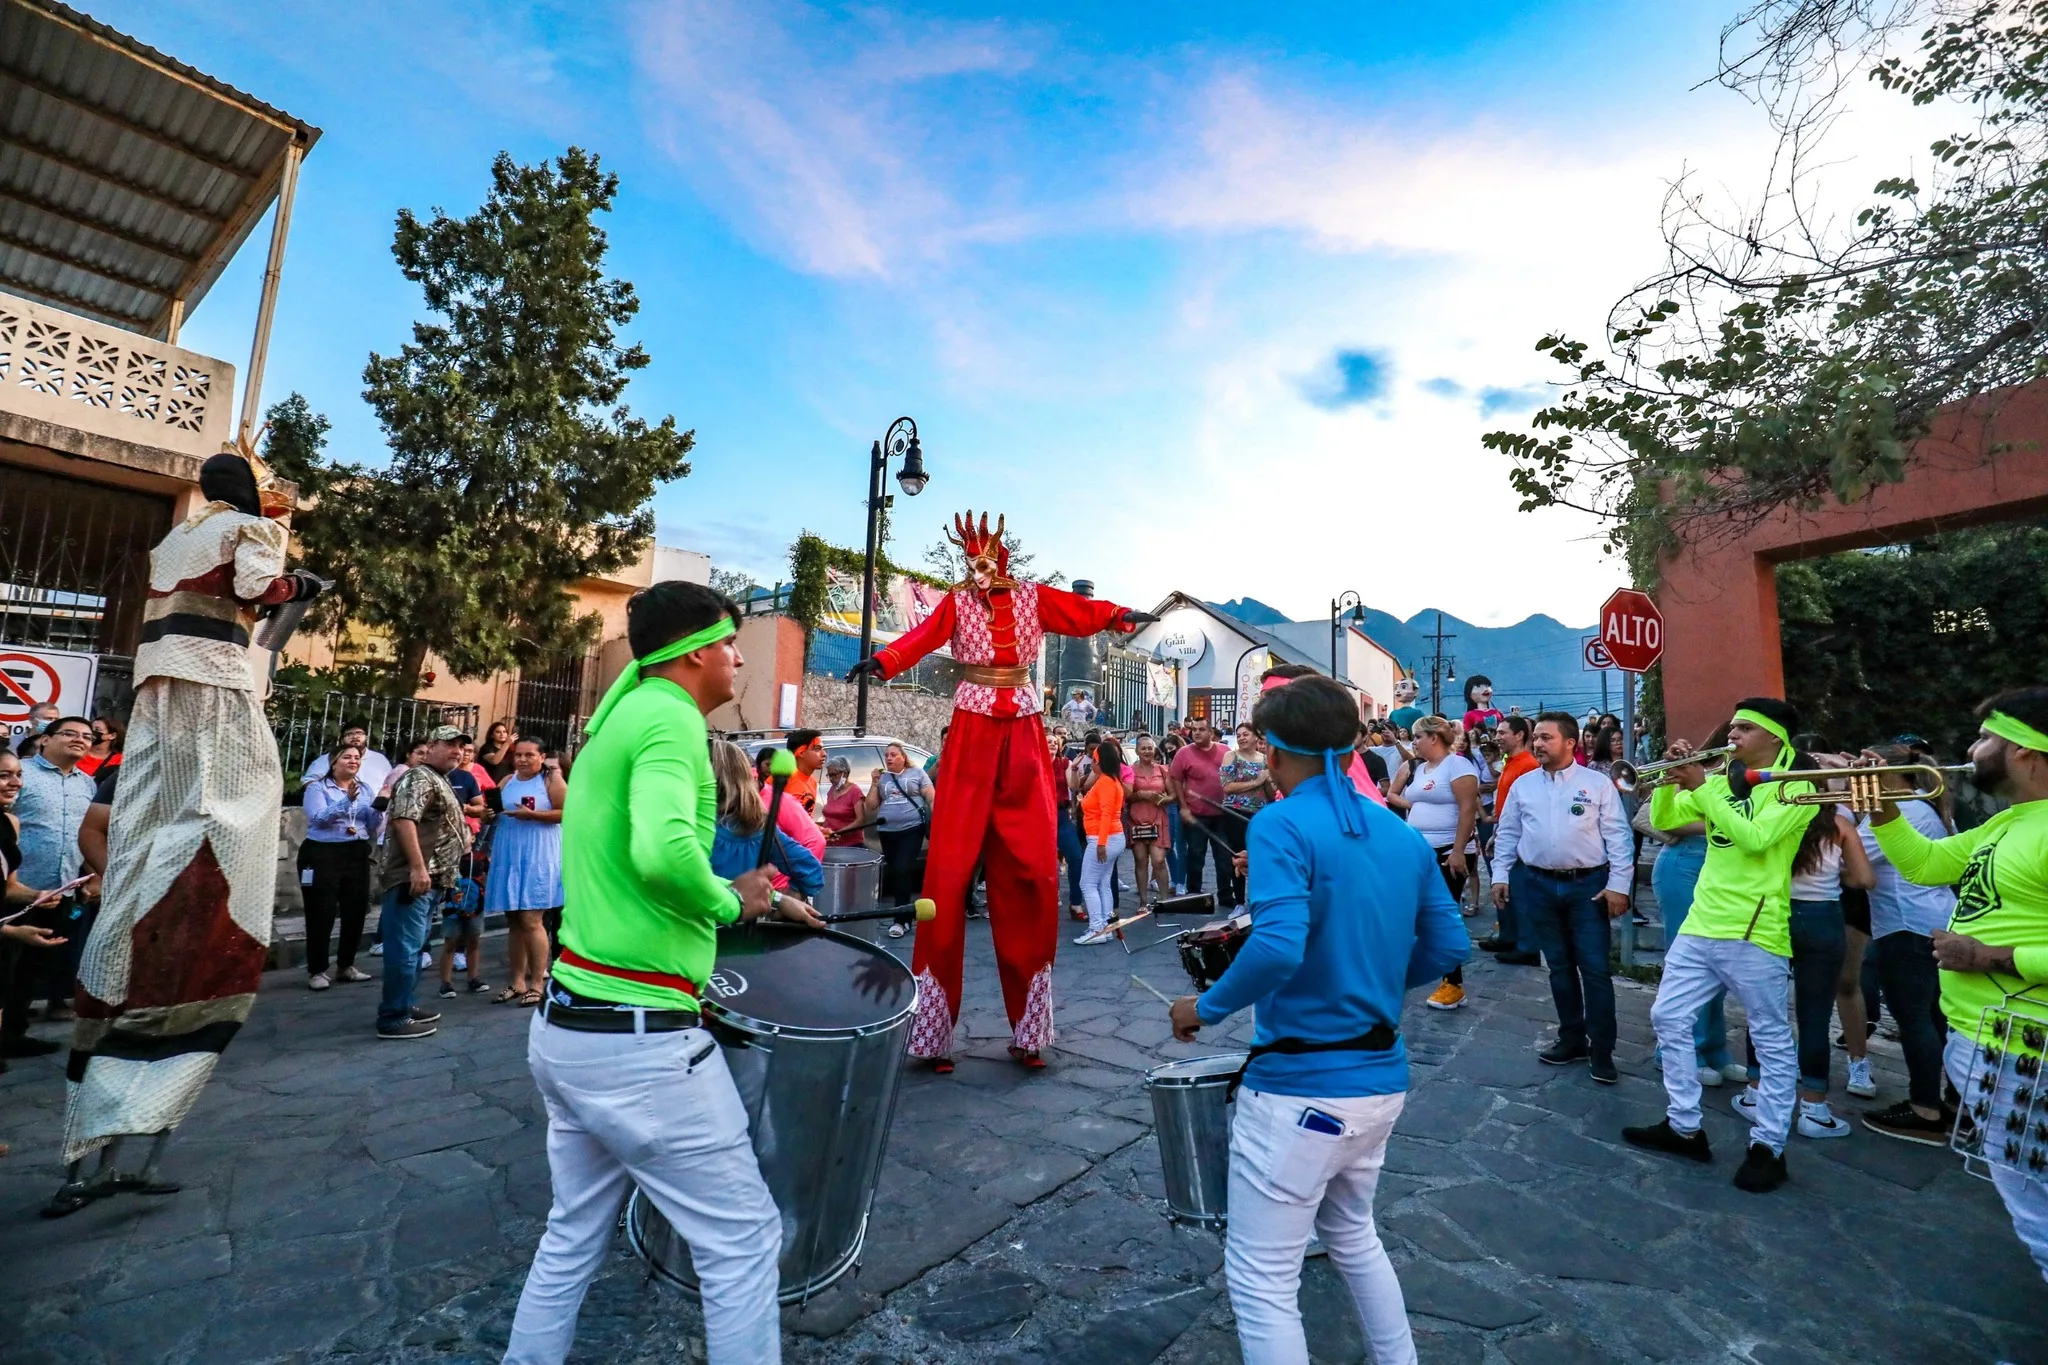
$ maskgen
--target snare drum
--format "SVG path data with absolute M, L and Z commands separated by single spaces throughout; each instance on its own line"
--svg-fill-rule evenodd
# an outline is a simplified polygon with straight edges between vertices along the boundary
M 1228 919 L 1215 921 L 1180 934 L 1178 940 L 1181 963 L 1198 991 L 1206 989 L 1222 976 L 1234 960 L 1249 935 L 1251 920 L 1250 912 L 1243 912 Z
M 853 936 L 775 923 L 759 923 L 720 930 L 716 966 L 700 1000 L 706 1026 L 718 1040 L 749 1118 L 752 1144 L 782 1221 L 781 1302 L 799 1303 L 830 1285 L 859 1260 L 893 1113 L 918 989 L 908 969 L 886 951 Z M 628 1241 L 656 1273 L 689 1291 L 698 1288 L 687 1245 L 636 1190 L 626 1212 Z

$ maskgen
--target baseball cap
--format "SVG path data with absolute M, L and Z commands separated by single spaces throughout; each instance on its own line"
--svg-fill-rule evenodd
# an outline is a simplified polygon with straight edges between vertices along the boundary
M 473 736 L 459 727 L 451 725 L 442 725 L 429 731 L 425 737 L 428 742 L 473 742 Z

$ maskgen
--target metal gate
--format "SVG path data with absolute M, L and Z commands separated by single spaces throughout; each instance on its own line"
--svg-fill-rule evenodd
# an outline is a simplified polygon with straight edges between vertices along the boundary
M 1221 733 L 1228 734 L 1236 728 L 1238 699 L 1236 690 L 1231 688 L 1190 688 L 1188 694 L 1188 718 L 1206 720 Z
M 368 732 L 370 746 L 397 763 L 403 763 L 409 745 L 435 727 L 453 724 L 473 734 L 479 711 L 475 705 L 331 691 L 312 696 L 281 686 L 273 688 L 266 701 L 266 712 L 279 748 L 280 761 L 288 782 L 294 782 L 316 758 L 327 753 L 349 724 L 361 724 Z
M 551 750 L 567 749 L 581 717 L 587 714 L 586 699 L 587 683 L 597 664 L 596 653 L 573 656 L 540 670 L 522 670 L 518 685 L 516 711 L 512 721 L 519 736 L 539 739 Z
M 1172 718 L 1172 707 L 1151 704 L 1148 698 L 1149 685 L 1148 664 L 1152 662 L 1148 656 L 1111 645 L 1104 651 L 1096 692 L 1097 722 L 1116 729 L 1161 735 Z

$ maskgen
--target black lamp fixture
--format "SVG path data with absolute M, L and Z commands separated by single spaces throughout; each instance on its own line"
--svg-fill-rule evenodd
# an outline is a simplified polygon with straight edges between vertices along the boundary
M 915 421 L 904 415 L 891 424 L 882 439 L 872 444 L 862 602 L 861 659 L 870 658 L 873 652 L 874 606 L 881 514 L 893 500 L 885 491 L 887 466 L 891 459 L 899 458 L 903 461 L 897 480 L 905 495 L 914 496 L 920 494 L 929 482 Z M 869 675 L 863 671 L 857 680 L 856 735 L 866 735 Z
M 1347 590 L 1330 601 L 1330 644 L 1331 654 L 1330 675 L 1334 680 L 1344 677 L 1339 668 L 1340 613 L 1347 615 L 1352 626 L 1362 626 L 1364 620 L 1362 599 L 1356 591 Z

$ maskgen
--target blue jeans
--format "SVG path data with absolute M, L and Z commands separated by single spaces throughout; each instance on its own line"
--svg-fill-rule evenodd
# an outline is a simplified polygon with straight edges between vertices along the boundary
M 1171 884 L 1177 887 L 1185 886 L 1185 868 L 1182 844 L 1183 836 L 1179 805 L 1173 804 L 1166 807 L 1169 844 L 1167 851 L 1167 862 Z
M 1586 1042 L 1595 1056 L 1611 1057 L 1616 1041 L 1616 1007 L 1609 960 L 1612 938 L 1606 906 L 1596 898 L 1607 884 L 1606 868 L 1570 878 L 1549 875 L 1517 862 L 1510 871 L 1509 898 L 1517 910 L 1518 923 L 1538 943 L 1548 968 L 1561 1041 L 1571 1044 Z
M 380 925 L 384 950 L 382 958 L 383 984 L 376 1025 L 381 1029 L 394 1029 L 409 1021 L 418 973 L 418 959 L 442 893 L 432 887 L 423 895 L 413 898 L 403 884 L 385 891 L 380 906 Z
M 1873 942 L 1884 997 L 1900 1029 L 1900 1041 L 1909 1073 L 1909 1101 L 1922 1107 L 1939 1108 L 1941 1100 L 1941 1059 L 1948 1027 L 1939 1005 L 1940 981 L 1929 937 L 1901 929 Z
M 1072 815 L 1071 806 L 1063 804 L 1057 808 L 1056 833 L 1056 844 L 1059 856 L 1065 860 L 1067 871 L 1068 903 L 1069 907 L 1085 904 L 1081 888 L 1081 877 L 1084 842 Z
M 1790 928 L 1799 1082 L 1802 1091 L 1827 1095 L 1831 1066 L 1831 1027 L 1837 983 L 1843 966 L 1846 936 L 1839 899 L 1812 901 L 1795 899 L 1791 903 Z M 1749 1058 L 1752 1068 L 1756 1066 L 1753 1048 Z
M 1661 910 L 1667 948 L 1675 940 L 1691 906 L 1708 847 L 1705 836 L 1696 834 L 1664 848 L 1652 866 L 1652 885 Z M 1717 995 L 1700 1013 L 1693 1024 L 1697 1066 L 1719 1070 L 1730 1063 L 1725 1016 L 1725 993 Z

